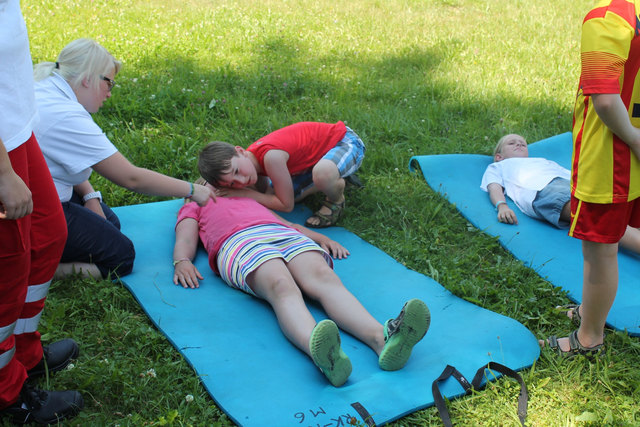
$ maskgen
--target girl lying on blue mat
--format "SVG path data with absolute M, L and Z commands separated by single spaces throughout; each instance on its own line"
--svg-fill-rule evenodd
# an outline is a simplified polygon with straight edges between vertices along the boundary
M 343 246 L 323 235 L 281 218 L 250 198 L 220 197 L 202 207 L 193 202 L 186 203 L 178 213 L 174 254 L 174 284 L 196 289 L 203 277 L 192 263 L 200 239 L 208 254 L 210 267 L 230 286 L 267 301 L 273 308 L 282 331 L 293 344 L 309 356 L 333 386 L 340 386 L 346 382 L 352 370 L 351 362 L 342 349 L 338 326 L 365 343 L 379 355 L 379 367 L 385 370 L 398 370 L 406 364 L 414 346 L 426 333 L 430 323 L 430 313 L 425 303 L 417 299 L 409 300 L 395 319 L 390 319 L 383 325 L 376 321 L 353 295 L 347 290 L 333 270 L 331 254 L 340 260 L 350 254 Z M 319 302 L 332 320 L 315 321 L 305 304 L 303 295 Z
M 538 157 L 529 157 L 527 142 L 522 136 L 515 134 L 507 134 L 500 139 L 494 150 L 494 162 L 488 166 L 482 178 L 481 189 L 488 192 L 491 202 L 496 207 L 498 221 L 507 224 L 518 224 L 516 213 L 506 204 L 505 195 L 512 199 L 521 211 L 529 216 L 546 221 L 559 228 L 568 228 L 571 217 L 570 201 L 571 197 L 569 180 L 570 176 L 569 170 L 550 160 Z M 620 242 L 621 247 L 640 254 L 640 230 L 628 226 Z

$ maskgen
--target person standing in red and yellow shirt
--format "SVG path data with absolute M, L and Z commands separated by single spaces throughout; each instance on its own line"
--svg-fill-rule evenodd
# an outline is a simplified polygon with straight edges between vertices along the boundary
M 581 50 L 581 73 L 573 120 L 573 145 L 571 188 L 572 193 L 571 206 L 572 218 L 569 235 L 582 240 L 584 267 L 582 304 L 568 313 L 580 319 L 580 327 L 567 338 L 550 337 L 547 343 L 562 353 L 590 354 L 601 351 L 603 347 L 605 321 L 616 296 L 618 284 L 618 243 L 628 226 L 640 227 L 640 24 L 639 17 L 640 1 L 608 0 L 599 2 L 585 17 L 582 27 Z

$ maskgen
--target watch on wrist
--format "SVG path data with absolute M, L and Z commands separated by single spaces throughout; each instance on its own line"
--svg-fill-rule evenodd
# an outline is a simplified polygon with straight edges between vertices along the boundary
M 91 192 L 84 195 L 82 199 L 83 203 L 85 203 L 90 200 L 93 199 L 99 199 L 100 202 L 102 202 L 102 198 L 101 193 L 100 191 L 93 191 L 95 192 Z

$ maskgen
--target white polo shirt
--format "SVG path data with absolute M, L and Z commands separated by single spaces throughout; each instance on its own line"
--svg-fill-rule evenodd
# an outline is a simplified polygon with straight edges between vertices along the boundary
M 69 84 L 55 72 L 52 76 L 35 83 L 35 94 L 40 120 L 34 131 L 48 165 L 61 202 L 70 200 L 73 190 L 73 186 L 82 183 L 90 177 L 92 170 L 92 166 L 109 157 L 118 151 L 98 125 L 93 120 L 91 116 L 78 101 L 76 96 Z
M 34 125 L 37 121 L 37 116 L 33 88 L 33 67 L 30 55 L 27 29 L 20 8 L 20 0 L 0 0 L 0 136 L 7 151 L 11 151 L 21 145 L 29 139 Z
M 535 218 L 539 217 L 533 209 L 532 204 L 538 192 L 554 179 L 558 177 L 569 179 L 570 171 L 555 162 L 544 158 L 510 158 L 492 163 L 488 166 L 482 178 L 481 189 L 486 191 L 489 184 L 496 183 L 502 186 L 507 196 L 512 199 L 517 206 L 524 213 Z

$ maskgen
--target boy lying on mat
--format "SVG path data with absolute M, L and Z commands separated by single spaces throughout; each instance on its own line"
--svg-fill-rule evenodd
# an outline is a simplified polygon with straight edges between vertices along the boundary
M 559 228 L 568 228 L 571 214 L 570 203 L 570 171 L 551 160 L 538 157 L 529 157 L 527 142 L 522 136 L 515 134 L 507 134 L 500 139 L 494 150 L 494 162 L 488 166 L 482 178 L 481 189 L 488 192 L 491 202 L 496 207 L 498 221 L 507 224 L 518 224 L 516 213 L 506 203 L 505 195 L 512 199 L 518 208 L 525 214 L 534 218 L 546 221 Z M 640 230 L 628 226 L 626 231 L 620 242 L 623 248 L 640 253 Z
M 230 286 L 267 301 L 273 308 L 282 331 L 289 340 L 312 359 L 333 386 L 340 386 L 346 382 L 352 370 L 351 362 L 342 349 L 338 326 L 359 339 L 373 349 L 379 356 L 379 367 L 385 370 L 399 370 L 406 364 L 414 345 L 420 341 L 426 333 L 430 323 L 430 313 L 425 303 L 418 299 L 412 299 L 405 304 L 398 316 L 385 322 L 384 326 L 374 319 L 355 297 L 347 290 L 333 270 L 331 255 L 339 259 L 348 256 L 348 252 L 343 246 L 323 235 L 279 217 L 253 199 L 233 197 L 219 197 L 202 208 L 193 202 L 186 203 L 178 213 L 174 254 L 174 284 L 196 289 L 203 277 L 191 261 L 195 257 L 199 239 L 203 242 L 212 269 Z M 305 304 L 303 295 L 318 301 L 332 320 L 315 321 Z

